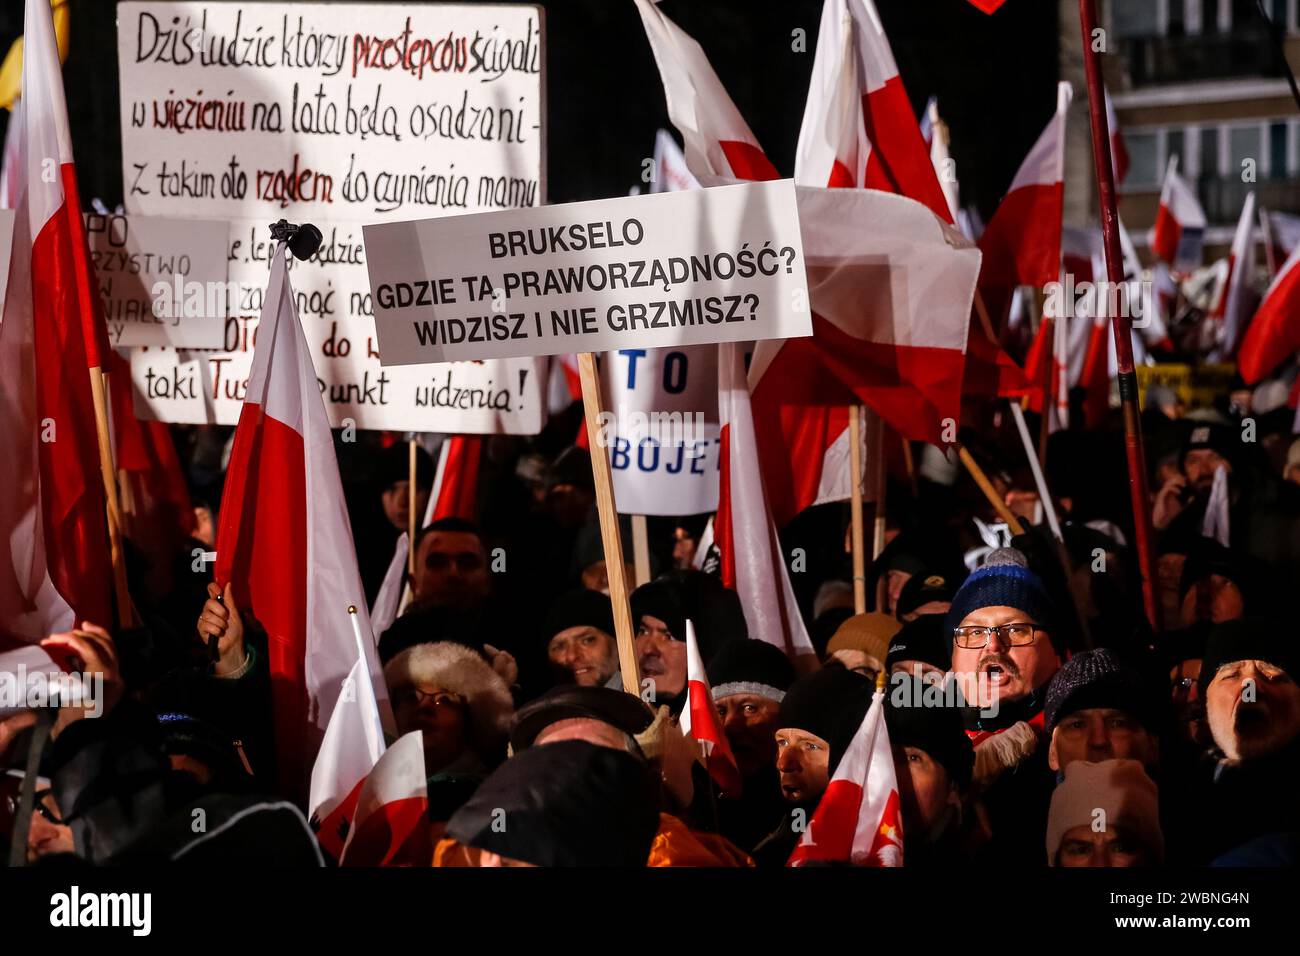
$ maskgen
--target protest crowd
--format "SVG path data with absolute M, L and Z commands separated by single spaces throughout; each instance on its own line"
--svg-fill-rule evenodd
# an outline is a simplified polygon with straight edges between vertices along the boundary
M 300 333 L 286 236 L 272 262 L 248 397 L 238 425 L 141 422 L 109 378 L 115 453 L 143 449 L 141 466 L 119 464 L 118 512 L 106 507 L 93 426 L 83 431 L 83 499 L 28 525 L 0 511 L 5 540 L 44 536 L 45 590 L 2 608 L 0 664 L 38 649 L 97 693 L 0 709 L 0 840 L 11 863 L 35 867 L 230 862 L 285 866 L 1020 867 L 1294 866 L 1300 858 L 1300 661 L 1290 596 L 1300 593 L 1299 285 L 1292 256 L 1266 289 L 1252 243 L 1212 296 L 1190 294 L 1180 248 L 1122 275 L 1137 302 L 1156 268 L 1174 290 L 1141 300 L 1154 314 L 1132 328 L 1139 363 L 1235 364 L 1215 390 L 1138 380 L 1116 355 L 1109 312 L 1054 317 L 1098 331 L 1055 335 L 1040 293 L 1063 267 L 1105 278 L 1101 240 L 1072 267 L 1057 192 L 1050 252 L 1024 249 L 1045 231 L 1026 227 L 1009 197 L 980 235 L 962 238 L 930 161 L 933 128 L 905 143 L 873 142 L 863 152 L 801 147 L 799 185 L 900 193 L 944 245 L 973 258 L 959 306 L 954 387 L 939 397 L 904 348 L 860 351 L 841 320 L 825 320 L 828 278 L 814 280 L 812 227 L 803 222 L 814 317 L 811 337 L 761 343 L 746 361 L 738 345 L 716 344 L 724 448 L 717 508 L 695 515 L 612 516 L 603 501 L 605 438 L 591 430 L 574 356 L 552 355 L 550 412 L 536 435 L 347 430 L 327 421 L 314 386 L 297 392 Z M 778 177 L 694 41 L 648 0 L 636 0 L 685 149 L 680 173 L 703 187 Z M 46 211 L 30 178 L 18 208 L 8 297 L 32 289 L 39 360 L 43 310 L 78 307 L 38 274 L 53 245 L 22 230 Z M 831 129 L 841 38 L 819 41 L 805 128 Z M 62 495 L 43 444 L 35 483 L 6 444 L 5 487 Z M 826 0 L 864 51 L 870 0 Z M 1063 150 L 1068 87 L 1035 150 Z M 78 320 L 58 335 L 71 363 L 92 358 Z M 62 231 L 63 252 L 86 265 L 83 236 Z M 879 297 L 855 285 L 839 293 L 870 312 Z M 28 146 L 39 137 L 35 93 L 26 96 Z M 85 380 L 79 368 L 62 407 L 72 417 Z M 18 321 L 8 306 L 0 333 L 0 363 Z M 97 501 L 97 520 L 71 527 Z

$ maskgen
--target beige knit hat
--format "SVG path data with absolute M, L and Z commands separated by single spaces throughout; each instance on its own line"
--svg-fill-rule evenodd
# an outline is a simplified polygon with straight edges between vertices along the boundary
M 901 624 L 892 616 L 878 611 L 852 616 L 844 621 L 835 632 L 826 647 L 826 654 L 830 655 L 839 650 L 859 650 L 874 657 L 879 665 L 883 665 L 892 639 L 901 629 Z
M 1076 826 L 1093 826 L 1095 820 L 1104 820 L 1104 827 L 1123 826 L 1154 852 L 1156 863 L 1163 860 L 1164 842 L 1160 825 L 1157 787 L 1138 760 L 1113 759 L 1100 762 L 1074 761 L 1066 765 L 1064 779 L 1053 792 L 1048 820 L 1046 847 L 1049 866 L 1054 866 L 1065 834 Z M 1096 813 L 1103 810 L 1104 817 Z

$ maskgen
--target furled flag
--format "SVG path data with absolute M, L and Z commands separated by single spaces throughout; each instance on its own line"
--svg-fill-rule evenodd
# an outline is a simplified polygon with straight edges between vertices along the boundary
M 1072 97 L 1071 85 L 1062 81 L 1058 85 L 1057 110 L 1017 171 L 1008 191 L 981 236 L 979 246 L 984 255 L 980 278 L 980 289 L 995 330 L 1000 329 L 1008 308 L 1012 290 L 1020 284 L 1042 288 L 1059 277 L 1064 188 L 1066 117 Z
M 371 608 L 370 615 L 373 634 L 381 637 L 397 618 L 402 607 L 407 580 L 408 552 L 408 535 L 405 531 L 400 533 L 395 544 L 394 553 Z
M 329 720 L 311 775 L 308 806 L 312 826 L 323 849 L 336 861 L 340 859 L 365 780 L 385 751 L 382 721 L 370 676 L 363 638 L 358 631 L 354 635 L 357 655 L 355 662 L 344 683 Z
M 107 532 L 105 496 L 91 375 L 99 375 L 103 325 L 96 325 L 98 292 L 91 268 L 77 189 L 59 58 L 49 0 L 27 0 L 25 9 L 20 180 L 0 351 L 0 535 L 6 543 L 0 550 L 0 631 L 31 641 L 71 626 L 74 618 L 110 625 L 112 572 Z
M 1253 231 L 1255 224 L 1255 193 L 1247 194 L 1235 233 L 1228 261 L 1228 276 L 1225 291 L 1219 300 L 1219 306 L 1213 315 L 1220 323 L 1217 332 L 1217 343 L 1214 357 L 1222 359 L 1233 355 L 1250 308 L 1256 295 L 1252 284 L 1255 268 Z
M 767 641 L 784 651 L 793 661 L 816 656 L 799 611 L 767 501 L 757 445 L 749 385 L 746 380 L 742 345 L 722 342 L 719 346 L 719 405 L 721 472 L 720 498 L 714 526 L 715 540 L 719 551 L 722 583 L 738 592 L 751 638 Z
M 219 585 L 232 584 L 236 604 L 256 617 L 267 632 L 278 771 L 285 796 L 304 797 L 310 766 L 345 679 L 356 660 L 356 643 L 345 610 L 357 606 L 368 670 L 386 725 L 391 724 L 391 712 L 371 631 L 330 430 L 307 340 L 301 327 L 288 274 L 286 246 L 280 242 L 273 257 L 246 394 L 229 460 L 218 532 L 215 577 Z
M 680 724 L 683 734 L 696 740 L 700 745 L 706 768 L 724 796 L 739 797 L 743 788 L 738 766 L 722 727 L 720 718 L 713 699 L 696 638 L 693 621 L 686 619 L 688 702 L 681 715 Z
M 773 643 L 793 659 L 815 655 L 795 599 L 768 506 L 759 462 L 749 390 L 745 377 L 743 347 L 735 343 L 719 344 L 720 499 L 714 531 L 721 562 L 723 584 L 738 591 L 751 637 Z M 703 185 L 746 179 L 775 179 L 777 174 L 717 78 L 700 46 L 648 0 L 636 0 L 663 81 L 670 118 L 683 136 L 688 169 Z
M 1245 334 L 1237 356 L 1238 371 L 1249 386 L 1266 377 L 1300 348 L 1300 246 L 1297 246 L 1269 287 Z
M 948 128 L 939 115 L 937 97 L 930 97 L 920 122 L 922 136 L 928 147 L 932 165 L 948 205 L 951 218 L 968 238 L 972 238 L 969 220 L 962 212 L 960 206 L 960 192 L 955 163 L 949 154 Z
M 1178 156 L 1171 156 L 1168 164 L 1155 223 L 1149 237 L 1153 254 L 1176 270 L 1183 271 L 1193 268 L 1200 263 L 1206 218 L 1195 192 L 1178 173 Z
M 1069 308 L 1057 311 L 1054 306 L 1060 302 L 1059 297 L 1049 296 L 1046 301 L 1038 331 L 1026 356 L 1025 373 L 1032 386 L 1028 396 L 1030 410 L 1041 413 L 1047 408 L 1049 433 L 1068 427 L 1069 357 Z
M 793 851 L 787 865 L 799 866 L 811 861 L 846 863 L 861 866 L 897 867 L 903 865 L 903 829 L 897 779 L 884 714 L 884 694 L 879 683 L 867 713 L 840 761 L 808 824 L 802 840 Z
M 1130 164 L 1130 159 L 1119 125 L 1113 102 L 1108 90 L 1104 89 L 1107 124 L 1109 130 L 1111 155 L 1114 183 L 1118 189 L 1126 177 Z
M 366 778 L 358 795 L 352 822 L 341 858 L 343 866 L 389 866 L 400 865 L 427 866 L 432 857 L 433 848 L 430 828 L 426 816 L 428 812 L 427 773 L 425 767 L 423 732 L 415 729 L 401 737 L 384 752 Z
M 796 155 L 796 179 L 801 185 L 872 188 L 907 196 L 927 205 L 938 217 L 952 222 L 950 207 L 930 161 L 929 152 L 904 87 L 873 0 L 826 0 L 823 6 L 814 63 Z

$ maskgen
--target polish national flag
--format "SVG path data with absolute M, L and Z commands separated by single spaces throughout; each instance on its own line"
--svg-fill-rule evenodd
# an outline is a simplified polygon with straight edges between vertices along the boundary
M 1060 270 L 1064 183 L 1066 115 L 1073 96 L 1070 84 L 1061 81 L 1054 115 L 1021 165 L 1008 191 L 980 238 L 979 246 L 984 255 L 979 285 L 995 331 L 1001 327 L 1013 289 L 1021 284 L 1040 288 L 1057 279 Z
M 687 618 L 686 625 L 688 702 L 681 715 L 680 724 L 683 734 L 699 743 L 708 772 L 724 796 L 739 797 L 742 791 L 742 782 L 736 759 L 732 753 L 713 700 L 704 664 L 700 655 L 693 622 Z
M 1255 192 L 1247 194 L 1235 233 L 1228 261 L 1228 274 L 1225 293 L 1220 297 L 1219 306 L 1213 316 L 1220 321 L 1216 354 L 1221 357 L 1230 357 L 1235 351 L 1252 300 L 1255 296 L 1252 286 L 1255 265 L 1254 260 Z
M 781 649 L 792 661 L 816 655 L 797 606 L 765 491 L 749 388 L 745 375 L 743 345 L 723 342 L 719 347 L 719 406 L 721 473 L 719 505 L 714 524 L 715 541 L 719 551 L 722 584 L 738 592 L 751 638 L 767 641 Z
M 428 809 L 427 778 L 424 756 L 423 732 L 415 729 L 401 737 L 379 757 L 358 793 L 352 823 L 341 856 L 341 866 L 427 866 L 432 858 L 433 846 L 427 815 Z
M 1178 156 L 1171 156 L 1169 162 L 1161 194 L 1155 225 L 1149 237 L 1153 254 L 1176 270 L 1187 270 L 1199 264 L 1207 219 L 1194 191 L 1178 173 Z
M 714 529 L 724 585 L 739 592 L 750 636 L 774 644 L 793 659 L 815 654 L 798 609 L 768 505 L 759 460 L 749 388 L 745 376 L 743 346 L 736 343 L 719 344 L 720 498 Z M 688 169 L 703 186 L 742 180 L 771 180 L 778 176 L 718 79 L 701 48 L 649 0 L 635 0 L 662 78 L 670 118 L 683 136 Z
M 1253 384 L 1269 375 L 1300 348 L 1300 246 L 1297 246 L 1267 290 L 1263 299 L 1248 327 L 1237 355 L 1238 370 L 1247 385 Z
M 931 163 L 927 146 L 905 90 L 873 0 L 826 0 L 823 6 L 813 69 L 796 155 L 796 180 L 803 185 L 831 187 L 865 187 L 908 196 L 928 206 L 939 217 L 952 223 L 952 212 Z
M 422 527 L 446 517 L 457 517 L 470 521 L 477 520 L 477 487 L 483 440 L 481 435 L 458 435 L 445 437 L 441 447 L 433 484 Z
M 803 838 L 791 855 L 787 866 L 799 866 L 811 861 L 850 863 L 857 866 L 895 867 L 903 865 L 903 829 L 897 779 L 884 716 L 884 692 L 877 689 L 864 719 L 841 760 L 807 827 Z
M 0 632 L 20 640 L 35 640 L 84 620 L 111 624 L 111 570 L 100 454 L 90 374 L 98 375 L 106 337 L 97 309 L 99 294 L 90 262 L 78 194 L 55 31 L 49 0 L 26 0 L 22 92 L 22 130 L 16 132 L 20 160 L 5 186 L 17 195 L 8 285 L 0 334 L 0 500 Z
M 966 236 L 971 239 L 968 219 L 960 215 L 960 193 L 955 164 L 949 152 L 947 127 L 939 115 L 937 97 L 930 97 L 920 125 L 922 136 L 928 147 L 932 165 L 946 199 L 951 221 L 957 224 Z
M 248 384 L 228 466 L 217 540 L 216 582 L 232 584 L 237 605 L 258 619 L 268 634 L 277 760 L 284 794 L 304 797 L 311 763 L 357 652 L 347 608 L 358 607 L 368 672 L 386 724 L 391 724 L 391 712 L 368 616 L 329 426 L 309 348 L 298 317 L 288 273 L 286 246 L 279 244 L 273 257 Z
M 873 190 L 837 190 L 799 187 L 797 193 L 812 309 L 813 337 L 756 342 L 749 378 L 763 468 L 774 518 L 780 526 L 820 499 L 825 480 L 823 464 L 831 440 L 847 442 L 847 405 L 866 404 L 904 439 L 942 442 L 945 421 L 960 418 L 964 356 L 980 254 L 966 238 L 917 202 Z
M 370 680 L 363 639 L 354 634 L 357 658 L 345 681 L 330 718 L 311 775 L 308 806 L 312 827 L 323 849 L 336 861 L 340 859 L 366 778 L 385 751 L 382 721 L 373 685 Z

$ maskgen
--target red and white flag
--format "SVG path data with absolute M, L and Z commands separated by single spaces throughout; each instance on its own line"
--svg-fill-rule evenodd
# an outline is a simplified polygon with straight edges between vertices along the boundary
M 237 605 L 257 618 L 267 632 L 278 768 L 284 794 L 303 796 L 311 763 L 357 651 L 346 608 L 357 606 L 368 670 L 386 725 L 391 724 L 391 712 L 368 616 L 330 429 L 309 347 L 300 324 L 288 275 L 286 246 L 281 242 L 274 253 L 247 389 L 228 465 L 217 540 L 216 582 L 232 584 Z
M 932 165 L 947 202 L 951 220 L 971 239 L 969 219 L 960 214 L 960 192 L 955 163 L 949 152 L 947 128 L 939 115 L 937 97 L 930 97 L 920 123 L 922 136 L 928 147 Z
M 457 435 L 446 436 L 441 447 L 433 484 L 422 527 L 446 517 L 458 517 L 471 522 L 477 519 L 477 487 L 483 440 L 482 435 Z
M 700 655 L 693 622 L 687 618 L 686 625 L 688 701 L 681 715 L 680 724 L 683 734 L 699 743 L 706 767 L 711 777 L 719 785 L 722 795 L 730 797 L 739 797 L 743 789 L 739 769 L 724 732 L 718 712 L 713 700 L 704 664 Z
M 427 815 L 428 809 L 427 775 L 424 757 L 423 731 L 415 730 L 404 735 L 385 751 L 366 778 L 357 797 L 353 820 L 341 857 L 341 866 L 427 866 L 432 858 L 433 844 Z
M 1300 246 L 1297 246 L 1267 290 L 1263 299 L 1248 327 L 1237 355 L 1238 370 L 1246 384 L 1253 384 L 1269 375 L 1300 348 Z
M 720 496 L 714 531 L 725 585 L 739 592 L 750 636 L 774 644 L 793 659 L 814 653 L 793 593 L 764 490 L 744 361 L 743 345 L 735 343 L 719 344 Z M 662 78 L 670 118 L 683 136 L 687 163 L 691 173 L 704 185 L 739 180 L 771 180 L 778 176 L 718 79 L 701 48 L 649 0 L 636 0 Z
M 739 594 L 750 637 L 772 643 L 793 660 L 815 654 L 798 608 L 766 496 L 748 384 L 745 373 L 743 345 L 723 342 L 719 347 L 719 402 L 721 487 L 714 531 L 720 559 L 722 583 Z
M 354 633 L 357 658 L 345 681 L 328 723 L 311 775 L 308 806 L 312 826 L 323 849 L 336 861 L 340 859 L 365 780 L 385 751 L 382 721 L 368 670 L 363 638 L 359 632 Z
M 106 341 L 79 203 L 58 50 L 49 0 L 26 0 L 22 93 L 22 131 L 16 131 L 20 163 L 5 185 L 17 193 L 14 238 L 0 343 L 0 541 L 0 633 L 21 640 L 35 640 L 83 620 L 111 624 L 111 574 L 104 492 L 90 371 L 99 368 Z
M 1255 227 L 1255 192 L 1247 194 L 1235 233 L 1228 261 L 1228 274 L 1225 291 L 1219 300 L 1219 307 L 1213 316 L 1220 321 L 1216 352 L 1219 357 L 1230 357 L 1234 353 L 1252 301 L 1255 296 L 1252 286 L 1255 264 L 1253 232 Z
M 827 187 L 866 187 L 907 196 L 927 205 L 938 217 L 952 222 L 950 207 L 930 161 L 929 152 L 904 87 L 873 0 L 826 0 L 823 6 L 813 69 L 796 155 L 796 179 L 800 184 Z
M 704 185 L 714 185 L 719 178 L 761 181 L 778 179 L 778 174 L 725 90 L 699 44 L 662 13 L 652 0 L 635 0 L 663 82 L 669 115 L 683 137 L 686 160 L 691 173 Z
M 1034 286 L 1041 289 L 1058 278 L 1060 268 L 1064 186 L 1066 116 L 1072 97 L 1071 85 L 1061 81 L 1054 115 L 1021 165 L 1009 189 L 980 238 L 979 246 L 984 255 L 979 285 L 995 329 L 1001 328 L 1014 287 L 1022 285 Z
M 1007 0 L 967 0 L 974 6 L 985 14 L 991 15 L 997 11 Z
M 1178 173 L 1178 156 L 1171 156 L 1168 164 L 1155 223 L 1149 237 L 1153 255 L 1177 270 L 1183 271 L 1193 268 L 1200 263 L 1205 228 L 1207 220 L 1194 190 Z
M 791 855 L 787 866 L 799 866 L 810 861 L 849 863 L 858 866 L 894 867 L 903 866 L 903 830 L 898 784 L 884 714 L 884 692 L 877 689 L 865 717 L 840 761 L 832 778 L 809 822 L 803 838 Z

